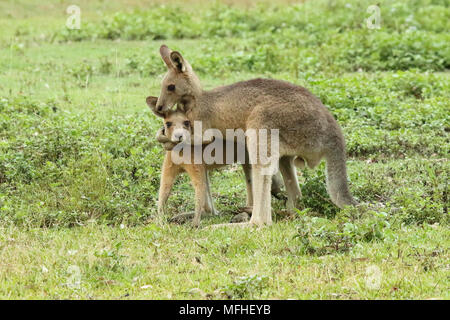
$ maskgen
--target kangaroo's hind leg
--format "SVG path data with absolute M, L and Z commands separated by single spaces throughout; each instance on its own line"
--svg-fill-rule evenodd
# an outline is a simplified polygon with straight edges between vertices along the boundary
M 270 225 L 272 224 L 271 207 L 271 189 L 272 175 L 267 174 L 267 167 L 259 164 L 252 165 L 252 171 L 253 193 L 254 202 L 250 224 L 261 226 L 265 224 Z
M 282 178 L 279 170 L 276 174 L 274 174 L 272 178 L 271 193 L 275 198 L 280 199 L 282 198 L 281 193 L 283 192 L 281 191 L 283 184 Z
M 211 214 L 213 215 L 217 215 L 219 214 L 217 210 L 215 208 L 212 196 L 211 190 L 210 175 L 208 171 L 206 173 L 206 179 L 205 181 L 206 185 L 206 189 L 207 197 L 206 202 L 205 213 Z
M 200 224 L 200 220 L 201 216 L 205 214 L 205 209 L 207 206 L 208 197 L 207 178 L 207 171 L 205 166 L 201 165 L 191 165 L 186 167 L 186 170 L 190 177 L 193 186 L 195 191 L 195 212 L 193 222 L 192 221 L 193 226 L 198 227 Z
M 272 135 L 260 135 L 266 130 L 257 122 L 256 122 L 248 127 L 258 128 L 254 133 L 247 136 L 247 146 L 252 166 L 252 175 L 253 204 L 252 215 L 250 220 L 250 224 L 259 226 L 272 224 L 271 205 L 271 196 L 272 176 L 276 173 L 275 168 L 277 168 L 278 162 L 279 161 L 278 154 L 279 150 L 277 144 L 275 144 L 275 149 L 272 143 Z
M 251 165 L 247 163 L 244 164 L 242 164 L 243 169 L 245 177 L 246 187 L 247 192 L 246 203 L 245 211 L 250 211 L 253 205 L 253 199 L 252 180 Z
M 301 198 L 301 191 L 299 187 L 296 171 L 294 164 L 294 157 L 290 156 L 285 156 L 280 158 L 279 165 L 281 173 L 283 177 L 288 197 L 287 203 L 287 207 L 288 211 L 293 211 L 296 205 Z
M 160 186 L 158 200 L 157 218 L 158 222 L 162 222 L 162 219 L 165 213 L 165 206 L 171 190 L 176 178 L 180 171 L 180 167 L 179 167 L 171 162 L 170 157 L 166 154 L 163 164 L 161 173 Z
M 252 215 L 249 222 L 233 223 L 218 224 L 207 227 L 210 228 L 217 228 L 226 226 L 241 227 L 270 225 L 272 225 L 271 206 L 271 194 L 272 174 L 268 174 L 267 166 L 259 164 L 253 164 L 251 170 L 252 177 L 253 201 Z
M 263 133 L 270 130 L 263 127 L 260 122 L 261 119 L 255 117 L 254 121 L 247 123 L 246 144 L 249 156 L 249 161 L 251 165 L 251 182 L 253 201 L 252 215 L 250 221 L 243 223 L 214 225 L 213 227 L 230 226 L 260 226 L 272 224 L 271 205 L 271 194 L 272 176 L 276 173 L 279 157 L 278 141 L 274 140 L 275 144 L 275 149 L 272 145 L 272 131 L 269 137 Z

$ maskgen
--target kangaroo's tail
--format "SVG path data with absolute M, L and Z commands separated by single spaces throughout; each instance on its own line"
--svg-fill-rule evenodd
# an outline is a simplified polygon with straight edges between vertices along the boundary
M 334 204 L 341 208 L 347 205 L 357 205 L 357 203 L 352 196 L 349 190 L 347 180 L 346 161 L 345 152 L 338 149 L 333 149 L 335 150 L 330 151 L 325 155 L 326 159 L 327 167 L 327 180 L 326 178 L 328 192 Z

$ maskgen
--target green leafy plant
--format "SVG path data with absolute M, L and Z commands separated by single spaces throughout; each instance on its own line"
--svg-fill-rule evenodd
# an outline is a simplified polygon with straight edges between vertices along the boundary
M 231 299 L 254 299 L 261 295 L 269 279 L 265 276 L 252 275 L 250 276 L 245 276 L 237 278 L 233 283 L 221 289 L 221 291 Z

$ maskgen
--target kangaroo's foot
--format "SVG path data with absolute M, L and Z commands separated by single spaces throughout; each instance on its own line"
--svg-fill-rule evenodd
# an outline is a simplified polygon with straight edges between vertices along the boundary
M 249 222 L 242 222 L 238 223 L 230 223 L 216 224 L 205 227 L 204 229 L 215 229 L 223 227 L 253 227 L 254 225 Z
M 215 229 L 223 227 L 258 227 L 269 226 L 273 223 L 272 222 L 266 223 L 268 222 L 251 221 L 251 220 L 247 222 L 229 223 L 217 224 L 207 226 L 203 229 Z
M 286 210 L 280 210 L 282 211 L 278 211 L 276 214 L 279 219 L 287 220 L 291 220 L 297 218 L 295 217 L 299 217 L 298 216 L 297 212 Z
M 169 219 L 169 221 L 170 223 L 183 224 L 194 218 L 195 213 L 193 212 L 187 212 L 189 213 L 184 213 L 176 215 Z
M 270 221 L 265 220 L 257 218 L 255 219 L 253 219 L 253 214 L 252 217 L 249 222 L 249 224 L 259 227 L 268 226 L 272 225 L 272 221 L 270 217 Z
M 206 217 L 217 216 L 221 214 L 214 208 L 215 209 L 206 210 L 203 212 L 202 217 Z

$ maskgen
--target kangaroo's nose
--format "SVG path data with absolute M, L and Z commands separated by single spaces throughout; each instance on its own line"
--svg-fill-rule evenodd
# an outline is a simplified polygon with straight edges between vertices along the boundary
M 175 139 L 180 142 L 182 141 L 183 134 L 179 133 L 180 134 L 175 134 Z

